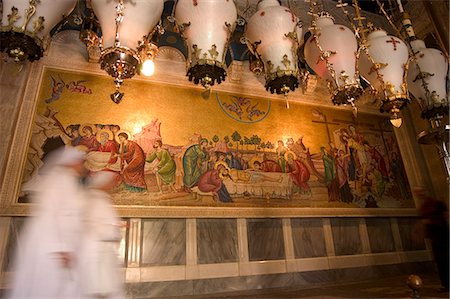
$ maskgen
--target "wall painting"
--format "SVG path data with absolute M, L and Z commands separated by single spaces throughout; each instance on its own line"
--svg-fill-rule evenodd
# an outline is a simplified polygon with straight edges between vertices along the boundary
M 109 97 L 113 87 L 109 77 L 50 69 L 45 69 L 41 83 L 30 145 L 23 177 L 23 183 L 32 182 L 48 152 L 59 146 L 75 146 L 86 151 L 86 166 L 91 173 L 101 170 L 115 172 L 117 185 L 113 195 L 114 204 L 121 206 L 195 206 L 266 207 L 409 208 L 415 207 L 389 118 L 361 113 L 355 121 L 350 111 L 339 110 L 292 103 L 288 110 L 282 102 L 242 95 L 215 91 L 208 101 L 202 98 L 198 89 L 164 85 L 136 80 L 128 81 L 124 88 L 125 96 L 121 104 L 114 104 Z M 19 202 L 27 202 L 27 193 L 22 190 Z

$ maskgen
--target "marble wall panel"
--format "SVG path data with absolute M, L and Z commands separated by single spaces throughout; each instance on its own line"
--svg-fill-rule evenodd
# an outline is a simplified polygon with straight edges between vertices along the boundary
M 248 219 L 247 227 L 249 258 L 250 261 L 268 260 L 285 259 L 285 254 L 282 224 L 281 219 Z
M 296 286 L 300 286 L 319 285 L 334 282 L 336 279 L 336 274 L 334 269 L 330 269 L 326 270 L 310 271 L 303 272 L 299 272 L 293 273 L 294 275 L 294 281 Z
M 269 296 L 258 295 L 257 290 L 273 288 L 275 289 L 280 288 L 294 287 L 299 289 L 298 297 L 289 295 L 289 298 L 305 297 L 302 293 L 302 289 L 315 288 L 325 285 L 340 283 L 351 283 L 357 281 L 376 279 L 391 276 L 407 277 L 410 273 L 419 273 L 436 275 L 434 265 L 430 262 L 424 263 L 407 263 L 392 265 L 386 265 L 340 269 L 335 269 L 293 273 L 285 273 L 266 275 L 256 275 L 241 277 L 228 277 L 224 278 L 162 282 L 128 283 L 126 286 L 126 292 L 127 298 L 137 298 L 141 299 L 148 298 L 220 298 L 287 298 L 281 292 L 278 296 L 275 290 Z M 336 288 L 336 292 L 332 294 L 322 294 L 324 298 L 333 298 L 339 295 L 339 288 Z M 405 284 L 405 294 L 407 295 L 408 290 Z M 226 292 L 234 292 L 227 295 Z
M 120 233 L 121 237 L 120 241 L 118 245 L 118 257 L 121 264 L 125 266 L 127 257 L 126 255 L 128 246 L 127 241 L 127 235 L 128 237 L 127 228 L 130 222 L 126 219 L 122 219 L 121 223 L 122 227 L 120 229 Z
M 321 218 L 299 218 L 297 219 L 291 219 L 292 235 L 294 247 L 295 258 L 299 258 L 320 257 L 326 256 L 326 249 L 324 237 L 323 227 L 323 223 Z
M 376 277 L 376 269 L 372 267 L 356 267 L 352 268 L 334 269 L 325 270 L 302 272 L 294 273 L 295 281 L 296 285 L 301 286 L 305 286 L 325 284 L 340 282 L 348 282 L 369 279 Z
M 194 295 L 211 294 L 212 289 L 216 293 L 229 292 L 242 291 L 247 290 L 247 277 L 230 277 L 228 278 L 205 279 L 199 280 L 193 280 L 193 289 Z
M 371 252 L 374 253 L 391 252 L 395 251 L 395 245 L 393 237 L 389 218 L 366 218 L 365 220 L 371 248 Z
M 197 244 L 198 264 L 235 262 L 238 261 L 237 248 L 237 226 L 236 219 L 197 219 Z
M 288 286 L 294 286 L 294 273 L 280 273 L 282 274 L 259 275 L 246 276 L 247 284 L 247 288 L 250 290 L 263 289 L 276 288 L 280 288 Z
M 181 298 L 185 296 L 193 295 L 193 280 L 185 280 L 183 281 L 154 282 L 130 283 L 126 284 L 126 298 L 140 299 L 155 298 L 172 298 L 178 296 Z
M 8 239 L 5 259 L 3 263 L 3 271 L 9 271 L 13 270 L 14 265 L 13 261 L 16 255 L 18 247 L 19 236 L 26 221 L 26 217 L 14 217 L 10 223 L 9 235 Z
M 403 273 L 409 273 L 413 274 L 415 273 L 419 273 L 426 276 L 430 273 L 436 273 L 436 269 L 434 263 L 431 261 L 427 261 L 423 262 L 411 262 L 388 265 L 371 266 L 376 272 L 378 277 L 387 277 L 396 275 L 400 275 Z
M 355 218 L 331 218 L 330 220 L 332 231 L 334 245 L 335 249 L 335 253 L 337 256 L 341 255 L 345 255 L 362 254 L 362 247 L 360 235 L 359 230 L 359 219 Z
M 424 240 L 423 231 L 421 228 L 422 223 L 420 223 L 420 219 L 414 218 L 399 218 L 397 219 L 401 239 L 404 252 L 405 251 L 421 250 L 426 249 Z
M 148 219 L 143 220 L 142 229 L 142 233 L 143 237 L 142 241 L 141 260 L 141 265 L 150 265 L 154 266 L 169 265 L 181 265 L 186 264 L 186 223 L 185 219 Z

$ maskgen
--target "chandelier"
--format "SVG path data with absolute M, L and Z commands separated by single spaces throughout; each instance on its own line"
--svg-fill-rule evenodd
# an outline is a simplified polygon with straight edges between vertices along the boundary
M 125 79 L 132 78 L 135 74 L 140 72 L 140 67 L 152 66 L 153 59 L 157 51 L 157 46 L 151 42 L 152 37 L 158 28 L 156 26 L 160 19 L 163 9 L 163 0 L 140 1 L 132 0 L 118 0 L 114 1 L 106 0 L 92 0 L 92 8 L 99 20 L 102 31 L 102 36 L 99 41 L 101 50 L 100 62 L 101 68 L 114 78 L 116 90 L 111 96 L 112 101 L 117 104 L 121 102 L 124 95 L 118 90 Z M 144 69 L 143 74 L 150 74 L 151 70 Z M 91 38 L 94 42 L 99 39 Z
M 372 27 L 369 23 L 370 32 L 366 38 L 361 38 L 361 57 L 359 63 L 359 69 L 361 74 L 370 84 L 375 96 L 381 99 L 381 103 L 380 112 L 391 112 L 391 123 L 396 127 L 401 127 L 402 120 L 397 113 L 409 103 L 406 78 L 409 60 L 409 55 L 407 46 L 401 39 L 387 34 L 384 30 Z
M 263 0 L 258 3 L 257 11 L 249 20 L 243 40 L 247 45 L 251 54 L 250 66 L 253 72 L 260 73 L 263 69 L 265 72 L 265 88 L 272 93 L 282 94 L 287 95 L 289 91 L 294 91 L 299 85 L 299 74 L 297 53 L 302 37 L 302 30 L 300 21 L 288 8 L 281 6 L 277 0 Z
M 188 48 L 187 73 L 188 79 L 196 84 L 201 84 L 204 88 L 208 89 L 217 82 L 219 84 L 226 79 L 226 68 L 225 57 L 230 37 L 236 25 L 237 15 L 237 11 L 233 0 L 179 0 L 176 5 L 175 12 L 175 18 L 181 34 L 185 40 Z
M 42 0 L 17 1 L 9 0 L 2 0 L 3 12 L 2 21 L 0 25 L 0 50 L 16 62 L 22 62 L 26 60 L 33 61 L 38 60 L 42 57 L 48 43 L 47 36 L 50 31 L 62 18 L 62 14 L 69 11 L 74 7 L 76 0 L 70 0 L 64 1 Z
M 315 3 L 311 0 L 310 13 L 313 17 L 311 28 L 311 37 L 305 42 L 304 53 L 306 62 L 314 71 L 318 76 L 327 81 L 328 89 L 332 96 L 332 101 L 335 105 L 350 104 L 356 110 L 354 103 L 362 93 L 362 89 L 360 85 L 358 68 L 357 68 L 359 56 L 357 40 L 352 30 L 343 25 L 334 23 L 334 18 L 327 12 L 323 12 L 316 13 L 317 8 Z
M 441 51 L 431 48 L 427 48 L 422 40 L 417 39 L 410 41 L 413 53 L 413 58 L 408 71 L 408 85 L 410 92 L 418 102 L 422 111 L 421 117 L 425 119 L 434 120 L 440 119 L 449 113 L 449 101 L 446 88 L 446 83 L 448 72 L 448 60 Z
M 409 103 L 407 85 L 406 81 L 409 59 L 408 47 L 400 38 L 390 35 L 384 30 L 380 28 L 376 28 L 370 23 L 367 24 L 368 30 L 363 23 L 364 17 L 361 16 L 359 5 L 357 0 L 352 1 L 355 12 L 355 16 L 351 17 L 346 9 L 347 4 L 340 0 L 336 7 L 340 7 L 347 18 L 353 30 L 358 49 L 356 55 L 357 61 L 356 70 L 356 74 L 361 76 L 369 86 L 372 96 L 381 101 L 380 112 L 391 112 L 391 123 L 397 127 L 401 126 L 402 120 L 399 116 L 400 109 L 404 108 Z
M 418 102 L 422 110 L 421 114 L 422 118 L 429 120 L 431 128 L 420 133 L 417 137 L 419 143 L 424 144 L 431 144 L 435 145 L 446 169 L 447 177 L 450 178 L 450 155 L 448 148 L 450 125 L 446 124 L 442 124 L 443 117 L 449 114 L 449 105 L 447 84 L 449 62 L 447 57 L 440 51 L 435 49 L 427 48 L 422 40 L 417 39 L 410 19 L 408 13 L 404 11 L 401 1 L 397 0 L 398 7 L 400 12 L 403 16 L 402 25 L 403 33 L 397 28 L 391 18 L 385 10 L 379 0 L 375 0 L 378 4 L 381 11 L 398 35 L 406 34 L 405 43 L 410 52 L 410 64 L 407 70 L 406 78 L 410 93 Z
M 417 138 L 419 143 L 435 145 L 441 158 L 446 170 L 447 176 L 450 180 L 450 155 L 448 147 L 450 128 L 450 124 L 443 124 L 442 121 L 449 113 L 449 98 L 447 86 L 449 62 L 447 57 L 439 50 L 426 47 L 424 42 L 416 38 L 408 14 L 403 11 L 403 23 L 408 35 L 407 40 L 412 52 L 412 60 L 408 72 L 408 84 L 410 92 L 418 102 L 422 111 L 421 116 L 429 121 L 431 128 L 418 134 Z

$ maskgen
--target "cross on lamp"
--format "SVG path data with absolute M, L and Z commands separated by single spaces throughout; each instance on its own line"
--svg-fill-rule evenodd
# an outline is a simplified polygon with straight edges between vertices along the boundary
M 397 49 L 397 45 L 395 44 L 399 43 L 400 45 L 400 41 L 398 41 L 391 36 L 389 40 L 386 41 L 386 43 L 392 43 L 394 48 L 394 51 L 398 50 Z

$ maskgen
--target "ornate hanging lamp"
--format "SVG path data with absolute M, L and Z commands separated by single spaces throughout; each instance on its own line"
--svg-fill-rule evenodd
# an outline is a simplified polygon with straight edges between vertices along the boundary
M 411 61 L 408 71 L 407 78 L 409 91 L 418 101 L 422 111 L 421 116 L 430 122 L 431 128 L 420 133 L 417 137 L 419 143 L 424 144 L 432 144 L 436 146 L 447 172 L 447 176 L 450 180 L 450 154 L 448 148 L 450 125 L 441 122 L 449 112 L 448 88 L 446 85 L 448 78 L 448 59 L 440 50 L 426 48 L 424 42 L 416 38 L 409 15 L 404 11 L 401 0 L 397 0 L 399 10 L 403 17 L 402 23 L 403 27 L 403 31 L 406 35 L 405 41 L 411 53 Z M 398 36 L 401 34 L 386 11 L 384 10 L 383 5 L 379 0 L 375 0 L 388 21 L 397 32 Z
M 360 85 L 357 63 L 359 56 L 357 40 L 352 30 L 343 25 L 333 23 L 334 19 L 329 13 L 325 12 L 316 13 L 314 10 L 316 4 L 311 0 L 310 11 L 313 17 L 311 29 L 311 37 L 305 42 L 304 51 L 305 60 L 309 66 L 318 76 L 327 81 L 328 88 L 332 96 L 332 101 L 335 105 L 350 104 L 355 108 L 354 103 L 362 93 L 362 89 Z
M 301 23 L 291 10 L 285 7 L 281 6 L 277 0 L 263 0 L 258 3 L 257 11 L 249 20 L 245 34 L 244 40 L 253 55 L 252 57 L 263 62 L 256 70 L 260 71 L 262 65 L 265 72 L 265 88 L 272 93 L 282 94 L 286 95 L 290 91 L 294 91 L 299 85 L 299 75 L 297 51 L 300 45 L 302 37 L 302 32 Z M 251 66 L 257 65 L 254 60 Z
M 423 40 L 412 40 L 411 44 L 414 55 L 408 73 L 408 84 L 410 92 L 419 103 L 422 111 L 421 117 L 430 121 L 431 128 L 422 132 L 418 135 L 418 141 L 422 144 L 432 144 L 436 145 L 440 156 L 445 166 L 448 178 L 450 178 L 450 154 L 448 150 L 448 145 L 450 129 L 450 125 L 441 123 L 445 116 L 449 115 L 449 97 L 447 91 L 446 85 L 448 73 L 448 60 L 440 50 L 430 48 L 426 48 Z
M 446 84 L 448 80 L 449 61 L 442 51 L 435 49 L 426 47 L 424 42 L 416 38 L 409 16 L 399 4 L 400 9 L 403 14 L 403 27 L 408 36 L 407 40 L 411 48 L 412 56 L 411 62 L 408 71 L 408 86 L 410 93 L 418 102 L 421 108 L 421 117 L 429 121 L 431 128 L 422 132 L 417 137 L 420 144 L 431 144 L 436 146 L 445 167 L 448 179 L 450 176 L 450 154 L 448 148 L 450 125 L 443 123 L 444 117 L 448 116 L 449 112 L 449 102 L 448 87 Z
M 391 123 L 396 127 L 400 127 L 402 120 L 398 115 L 401 109 L 405 107 L 409 102 L 406 78 L 409 59 L 409 55 L 407 45 L 400 39 L 394 36 L 387 34 L 384 30 L 370 26 L 370 31 L 366 39 L 362 39 L 361 46 L 362 50 L 360 55 L 359 68 L 361 74 L 370 84 L 375 96 L 379 98 L 382 103 L 380 109 L 381 112 L 391 112 Z
M 149 1 L 141 0 L 118 0 L 114 1 L 108 0 L 92 0 L 92 7 L 100 23 L 102 30 L 102 35 L 100 47 L 102 48 L 100 60 L 101 68 L 114 78 L 116 85 L 116 91 L 111 95 L 111 99 L 116 103 L 120 103 L 124 94 L 118 91 L 124 79 L 132 78 L 139 70 L 145 59 L 152 60 L 158 48 L 150 41 L 157 28 L 155 27 L 160 20 L 163 9 L 163 0 L 153 0 Z
M 187 44 L 189 55 L 187 62 L 187 75 L 190 81 L 199 84 L 208 89 L 217 82 L 219 84 L 226 79 L 226 66 L 225 59 L 228 42 L 236 25 L 237 16 L 237 12 L 235 4 L 232 0 L 178 0 L 175 10 L 175 18 L 181 33 Z
M 41 58 L 48 42 L 47 38 L 50 31 L 62 18 L 64 13 L 68 13 L 75 5 L 75 0 L 58 1 L 50 0 L 23 0 L 19 1 L 9 0 L 2 0 L 3 8 L 2 21 L 0 25 L 0 50 L 17 62 L 28 60 L 32 62 Z
M 417 39 L 410 41 L 413 53 L 413 58 L 408 70 L 408 87 L 410 92 L 418 102 L 422 111 L 422 118 L 430 120 L 440 119 L 449 113 L 449 99 L 446 86 L 449 64 L 447 59 L 442 51 L 432 48 L 427 48 L 422 40 Z

